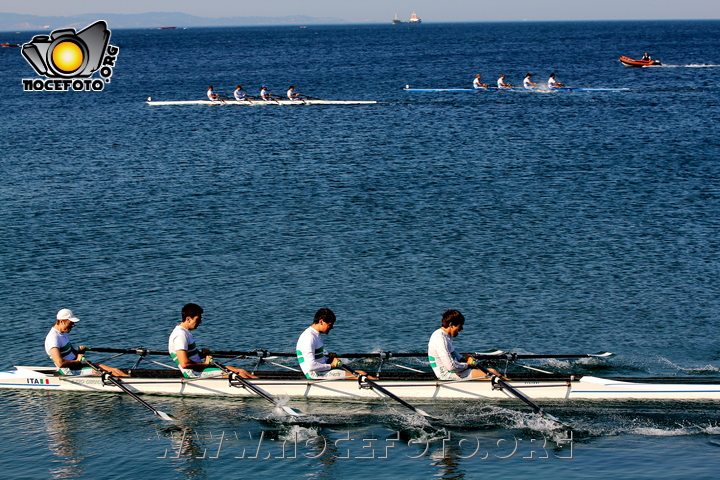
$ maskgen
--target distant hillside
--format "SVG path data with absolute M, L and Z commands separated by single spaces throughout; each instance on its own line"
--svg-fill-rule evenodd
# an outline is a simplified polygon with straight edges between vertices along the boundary
M 60 28 L 82 28 L 98 20 L 107 20 L 110 29 L 131 28 L 158 28 L 163 26 L 188 27 L 227 26 L 278 25 L 332 24 L 349 23 L 342 19 L 329 17 L 321 18 L 302 16 L 270 17 L 234 17 L 212 18 L 199 17 L 182 13 L 160 13 L 156 12 L 141 14 L 87 14 L 68 16 L 42 16 L 4 13 L 0 13 L 0 31 L 47 30 L 54 30 Z

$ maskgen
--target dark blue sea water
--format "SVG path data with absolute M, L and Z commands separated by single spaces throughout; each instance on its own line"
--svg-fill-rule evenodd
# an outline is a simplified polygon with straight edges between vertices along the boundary
M 183 304 L 196 301 L 206 309 L 197 343 L 217 349 L 290 351 L 317 308 L 332 307 L 339 321 L 325 344 L 335 351 L 423 351 L 445 308 L 461 309 L 468 321 L 456 345 L 467 352 L 493 348 L 537 353 L 613 351 L 617 356 L 603 363 L 552 362 L 541 367 L 599 375 L 711 377 L 718 375 L 720 228 L 719 104 L 720 22 L 640 22 L 507 23 L 278 27 L 112 31 L 111 44 L 121 48 L 111 81 L 102 92 L 23 92 L 21 79 L 37 77 L 17 48 L 0 48 L 0 93 L 4 134 L 0 142 L 0 302 L 3 306 L 2 366 L 47 364 L 42 342 L 59 308 L 71 308 L 82 321 L 72 335 L 75 345 L 164 349 Z M 549 411 L 576 426 L 574 443 L 565 445 L 554 426 L 517 402 L 423 405 L 446 421 L 440 433 L 392 403 L 292 402 L 325 420 L 325 427 L 294 426 L 274 417 L 264 401 L 150 397 L 153 405 L 182 419 L 181 426 L 167 427 L 127 396 L 0 391 L 0 420 L 6 441 L 0 443 L 3 473 L 10 478 L 119 478 L 202 479 L 280 476 L 314 478 L 414 478 L 473 479 L 502 475 L 517 478 L 715 478 L 720 464 L 720 415 L 716 402 L 543 403 Z M 263 84 L 280 94 L 291 84 L 306 95 L 337 100 L 378 100 L 376 106 L 150 107 L 143 101 L 201 99 L 208 85 L 228 96 L 239 82 L 252 94 Z M 543 83 L 551 72 L 570 87 L 631 87 L 629 92 L 429 94 L 403 92 L 401 87 L 469 87 L 476 73 L 492 84 L 501 73 L 518 85 L 528 71 Z M 640 57 L 647 50 L 667 66 L 634 70 L 620 65 L 618 56 Z M 27 43 L 33 34 L 8 32 L 2 41 Z

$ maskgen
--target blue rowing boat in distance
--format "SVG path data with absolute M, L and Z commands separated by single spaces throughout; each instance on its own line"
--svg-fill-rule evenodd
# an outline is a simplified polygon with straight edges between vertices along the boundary
M 545 93 L 554 92 L 618 92 L 629 91 L 629 88 L 576 88 L 564 87 L 552 89 L 544 88 L 529 89 L 521 88 L 507 88 L 489 87 L 485 89 L 459 88 L 411 88 L 407 86 L 402 89 L 407 92 L 452 92 L 473 93 L 496 92 L 541 92 Z

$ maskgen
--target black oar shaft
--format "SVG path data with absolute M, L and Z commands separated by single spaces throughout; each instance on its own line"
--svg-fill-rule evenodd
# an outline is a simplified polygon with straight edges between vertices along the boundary
M 87 347 L 85 351 L 91 351 L 95 352 L 104 353 L 135 354 L 140 356 L 151 355 L 168 355 L 168 352 L 164 351 L 153 351 L 145 349 L 140 347 L 136 348 L 124 349 L 113 348 L 97 347 Z
M 607 352 L 600 352 L 593 354 L 521 354 L 510 352 L 496 352 L 489 353 L 478 352 L 470 354 L 472 357 L 479 360 L 502 359 L 514 360 L 515 359 L 557 359 L 594 358 L 609 358 L 614 356 L 614 354 Z
M 433 418 L 432 416 L 402 399 L 378 384 L 374 381 L 361 374 L 350 367 L 346 365 L 341 365 L 341 367 L 352 374 L 357 376 L 364 382 L 383 394 L 415 412 L 426 417 Z
M 104 373 L 103 378 L 122 390 L 133 398 L 146 408 L 159 417 L 168 420 L 175 420 L 167 414 L 156 409 L 149 404 L 133 392 L 118 379 L 112 376 L 110 372 L 98 365 L 86 359 L 82 361 L 98 371 Z
M 273 356 L 274 357 L 295 357 L 298 355 L 295 353 L 284 353 L 272 352 L 265 350 L 256 350 L 254 351 L 212 351 L 209 353 L 213 356 L 226 356 L 231 357 L 240 356 L 255 357 L 264 358 Z
M 268 394 L 254 385 L 250 382 L 228 368 L 222 364 L 212 359 L 211 364 L 219 368 L 225 373 L 244 385 L 255 393 L 277 406 L 278 402 Z
M 561 421 L 549 413 L 545 412 L 543 408 L 536 404 L 526 396 L 508 383 L 485 367 L 479 364 L 475 364 L 474 367 L 479 369 L 487 375 L 492 376 L 494 381 L 513 395 L 525 403 L 541 415 L 546 417 L 568 428 L 572 429 L 573 428 Z
M 266 392 L 253 384 L 253 383 L 241 377 L 238 373 L 234 372 L 227 367 L 214 360 L 211 360 L 211 364 L 219 368 L 228 375 L 230 379 L 234 379 L 253 392 L 273 404 L 276 408 L 280 408 L 288 414 L 295 417 L 304 415 L 304 413 L 287 406 L 281 404 Z

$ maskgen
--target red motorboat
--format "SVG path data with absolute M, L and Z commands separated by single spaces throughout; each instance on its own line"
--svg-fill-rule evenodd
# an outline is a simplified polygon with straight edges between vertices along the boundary
M 0 44 L 1 47 L 20 47 L 20 44 L 15 44 L 4 43 Z
M 630 67 L 645 67 L 650 66 L 661 65 L 661 61 L 649 59 L 647 60 L 637 59 L 633 59 L 626 56 L 622 56 L 618 59 L 624 65 Z

